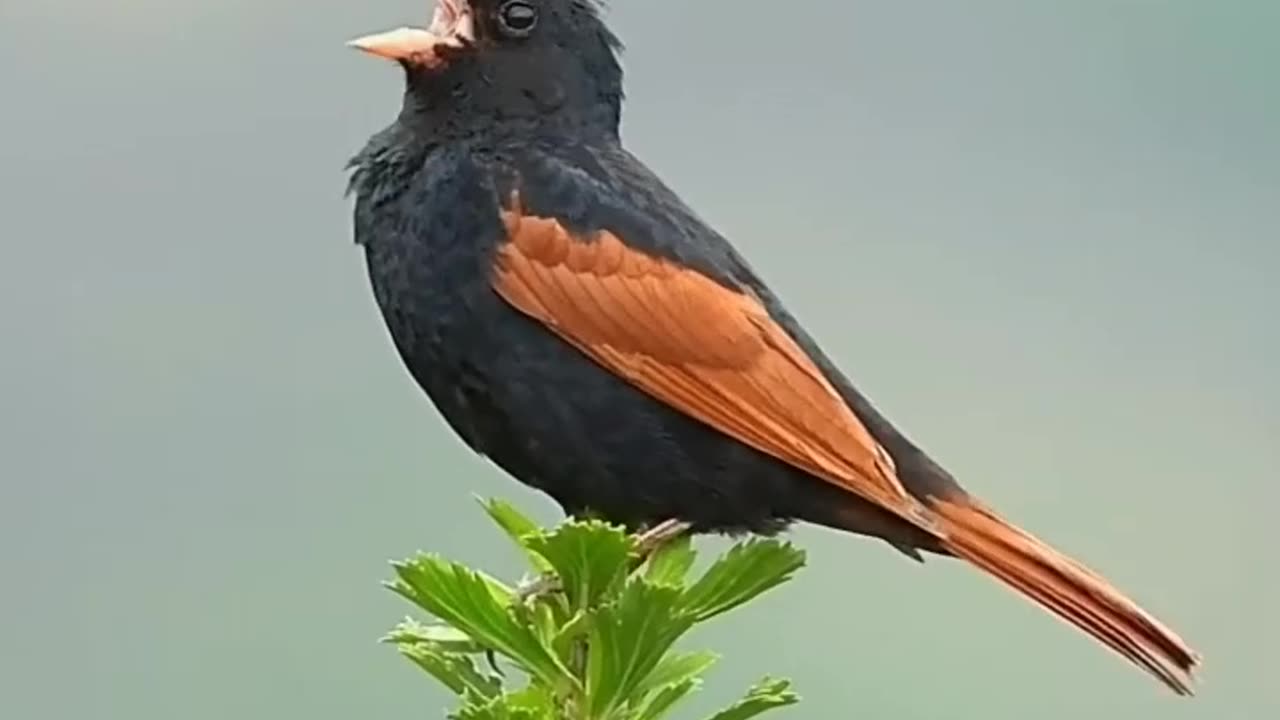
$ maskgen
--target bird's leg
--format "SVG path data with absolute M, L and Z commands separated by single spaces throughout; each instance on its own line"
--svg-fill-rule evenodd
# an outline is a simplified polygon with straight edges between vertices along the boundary
M 667 519 L 639 533 L 635 537 L 636 544 L 642 560 L 646 559 L 662 546 L 686 533 L 692 528 L 692 524 L 687 522 L 673 519 Z
M 515 588 L 516 603 L 521 604 L 561 590 L 559 577 L 551 573 L 547 573 L 520 581 Z

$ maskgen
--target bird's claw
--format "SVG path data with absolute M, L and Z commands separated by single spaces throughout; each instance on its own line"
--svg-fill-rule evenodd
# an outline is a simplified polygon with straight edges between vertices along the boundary
M 689 531 L 692 527 L 691 523 L 672 519 L 661 522 L 635 535 L 634 538 L 636 547 L 642 559 L 646 559 L 665 544 L 679 537 Z
M 518 603 L 523 604 L 549 594 L 558 592 L 562 589 L 559 578 L 553 574 L 544 574 L 531 578 L 527 578 L 519 582 L 515 589 L 515 596 Z

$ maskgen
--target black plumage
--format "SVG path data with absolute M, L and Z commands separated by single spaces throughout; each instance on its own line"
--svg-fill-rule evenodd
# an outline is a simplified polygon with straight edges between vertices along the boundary
M 922 551 L 962 557 L 1057 613 L 1183 693 L 1196 658 L 1188 647 L 1103 581 L 995 515 L 891 424 L 848 381 L 736 250 L 622 145 L 618 132 L 623 94 L 617 42 L 589 0 L 455 0 L 441 4 L 430 32 L 404 31 L 361 39 L 357 46 L 401 63 L 407 88 L 400 116 L 352 159 L 355 238 L 366 254 L 371 285 L 395 346 L 412 375 L 460 438 L 514 477 L 549 494 L 571 514 L 594 513 L 638 529 L 674 519 L 698 531 L 775 532 L 798 519 L 880 538 L 917 559 Z

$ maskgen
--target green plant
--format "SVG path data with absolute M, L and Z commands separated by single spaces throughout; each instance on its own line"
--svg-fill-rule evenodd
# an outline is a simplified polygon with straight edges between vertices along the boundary
M 737 607 L 788 580 L 805 563 L 803 552 L 782 541 L 755 538 L 739 543 L 718 558 L 695 579 L 689 579 L 696 557 L 688 537 L 668 543 L 644 558 L 634 537 L 620 528 L 595 520 L 568 520 L 552 530 L 542 529 L 504 501 L 488 501 L 483 505 L 491 517 L 518 544 L 536 574 L 557 589 L 528 595 L 481 572 L 427 553 L 393 565 L 397 576 L 388 586 L 439 621 L 428 624 L 407 618 L 386 637 L 401 653 L 460 697 L 460 707 L 449 715 L 456 720 L 659 720 L 701 685 L 703 676 L 719 658 L 715 653 L 676 651 L 673 645 L 692 628 Z M 766 678 L 751 688 L 741 700 L 708 720 L 743 720 L 798 701 L 787 680 Z M 524 676 L 515 680 L 499 669 L 500 660 Z

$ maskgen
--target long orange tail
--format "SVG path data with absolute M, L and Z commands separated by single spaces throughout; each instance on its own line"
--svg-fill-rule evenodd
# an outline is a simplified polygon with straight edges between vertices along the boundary
M 1104 579 L 972 500 L 944 501 L 935 499 L 931 504 L 936 512 L 946 539 L 942 543 L 950 552 L 989 573 L 1044 608 L 1085 632 L 1154 676 L 1180 695 L 1192 695 L 1192 674 L 1201 659 L 1183 640 L 1144 611 Z

